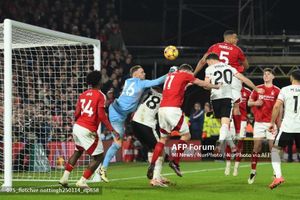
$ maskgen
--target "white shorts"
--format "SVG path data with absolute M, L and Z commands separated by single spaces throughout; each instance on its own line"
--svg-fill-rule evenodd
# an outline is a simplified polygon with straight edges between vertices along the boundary
M 232 96 L 233 102 L 235 102 L 241 99 L 241 95 L 242 83 L 239 79 L 234 76 L 233 77 L 232 82 L 231 86 L 232 84 Z
M 239 138 L 245 138 L 246 136 L 246 131 L 247 121 L 241 121 L 240 130 Z
M 104 152 L 103 149 L 103 145 L 101 140 L 96 132 L 92 132 L 86 128 L 83 127 L 77 124 L 74 124 L 73 129 L 73 137 L 76 147 L 75 145 L 75 150 L 84 150 L 90 155 L 98 155 Z
M 275 139 L 275 135 L 273 135 L 270 131 L 269 133 L 268 129 L 270 125 L 270 123 L 262 122 L 255 122 L 254 125 L 253 134 L 253 138 L 265 138 L 269 140 L 273 140 Z
M 189 128 L 187 123 L 185 119 L 184 120 L 184 115 L 181 109 L 176 107 L 161 107 L 158 112 L 159 122 L 161 137 L 165 137 L 169 134 L 174 130 L 176 130 L 182 135 L 186 133 L 189 133 Z

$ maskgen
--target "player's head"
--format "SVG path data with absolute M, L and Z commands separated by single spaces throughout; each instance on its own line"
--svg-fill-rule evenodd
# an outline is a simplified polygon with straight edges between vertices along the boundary
M 214 64 L 219 62 L 219 56 L 218 55 L 214 53 L 211 53 L 207 55 L 206 60 L 207 64 L 210 65 Z
M 226 30 L 223 35 L 224 39 L 224 41 L 234 45 L 237 45 L 238 39 L 237 33 L 235 31 L 231 30 Z
M 87 76 L 86 80 L 87 84 L 93 87 L 94 88 L 100 88 L 101 84 L 101 72 L 99 71 L 93 71 L 91 72 L 90 72 Z
M 262 71 L 264 72 L 263 75 L 263 79 L 265 83 L 272 83 L 273 79 L 275 78 L 274 71 L 270 68 L 266 68 Z
M 130 68 L 130 73 L 131 77 L 133 77 L 138 78 L 143 80 L 145 79 L 145 75 L 146 75 L 143 68 L 139 65 L 136 65 Z
M 292 84 L 296 82 L 299 83 L 300 83 L 300 71 L 298 68 L 297 70 L 293 70 L 290 75 L 290 80 Z
M 180 65 L 178 70 L 183 71 L 189 72 L 192 73 L 193 71 L 193 67 L 192 69 L 191 65 L 187 64 L 183 64 L 181 65 Z

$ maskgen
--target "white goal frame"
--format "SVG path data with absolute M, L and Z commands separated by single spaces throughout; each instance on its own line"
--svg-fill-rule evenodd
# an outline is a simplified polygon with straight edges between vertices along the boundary
M 100 41 L 96 39 L 92 39 L 84 37 L 78 36 L 73 35 L 51 30 L 44 28 L 23 23 L 8 19 L 4 19 L 4 36 L 3 40 L 4 56 L 4 120 L 4 136 L 3 140 L 4 146 L 4 182 L 2 186 L 7 188 L 12 187 L 12 181 L 13 177 L 12 172 L 12 113 L 12 73 L 12 49 L 15 48 L 29 48 L 37 46 L 41 47 L 44 46 L 55 46 L 55 44 L 49 45 L 37 45 L 29 46 L 31 45 L 19 46 L 17 45 L 13 47 L 12 40 L 12 33 L 13 27 L 33 32 L 47 36 L 55 37 L 66 40 L 74 42 L 74 45 L 79 44 L 86 44 L 93 45 L 94 63 L 94 70 L 100 70 Z M 61 45 L 64 43 L 60 43 L 56 45 Z

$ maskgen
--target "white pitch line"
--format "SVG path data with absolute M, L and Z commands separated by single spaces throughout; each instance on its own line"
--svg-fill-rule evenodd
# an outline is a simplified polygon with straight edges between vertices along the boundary
M 203 172 L 216 171 L 223 170 L 226 168 L 224 167 L 221 167 L 217 168 L 207 169 L 195 170 L 187 171 L 183 171 L 182 174 L 190 174 Z M 146 179 L 146 175 L 144 176 L 139 176 L 123 178 L 110 179 L 110 182 L 121 181 L 131 180 L 140 179 Z M 57 184 L 55 185 L 49 185 L 40 187 L 38 188 L 55 187 L 60 186 Z M 175 173 L 164 173 L 163 176 L 171 176 L 176 175 Z M 242 165 L 238 168 L 242 168 L 249 167 L 249 164 L 245 165 Z M 257 165 L 266 165 L 271 163 L 260 163 Z M 103 183 L 101 182 L 88 182 L 91 183 Z M 75 185 L 75 183 L 71 183 L 70 186 Z M 76 182 L 74 181 L 69 181 L 72 182 Z

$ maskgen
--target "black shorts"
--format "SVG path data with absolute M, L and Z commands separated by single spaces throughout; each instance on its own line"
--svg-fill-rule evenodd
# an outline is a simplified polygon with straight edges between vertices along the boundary
M 228 98 L 223 98 L 225 99 L 218 99 L 210 101 L 212 102 L 212 104 L 213 110 L 216 118 L 221 119 L 219 118 L 225 117 L 230 118 L 231 114 L 232 106 L 232 99 Z
M 297 148 L 298 149 L 300 149 L 300 132 L 298 133 L 288 133 L 280 131 L 276 136 L 274 141 L 274 145 L 277 146 L 284 148 L 285 147 L 290 143 L 293 143 L 294 140 Z
M 133 132 L 136 137 L 142 144 L 148 148 L 148 150 L 152 150 L 154 149 L 156 144 L 159 139 L 160 135 L 158 129 L 155 129 L 155 130 L 148 126 L 133 121 L 132 124 Z

